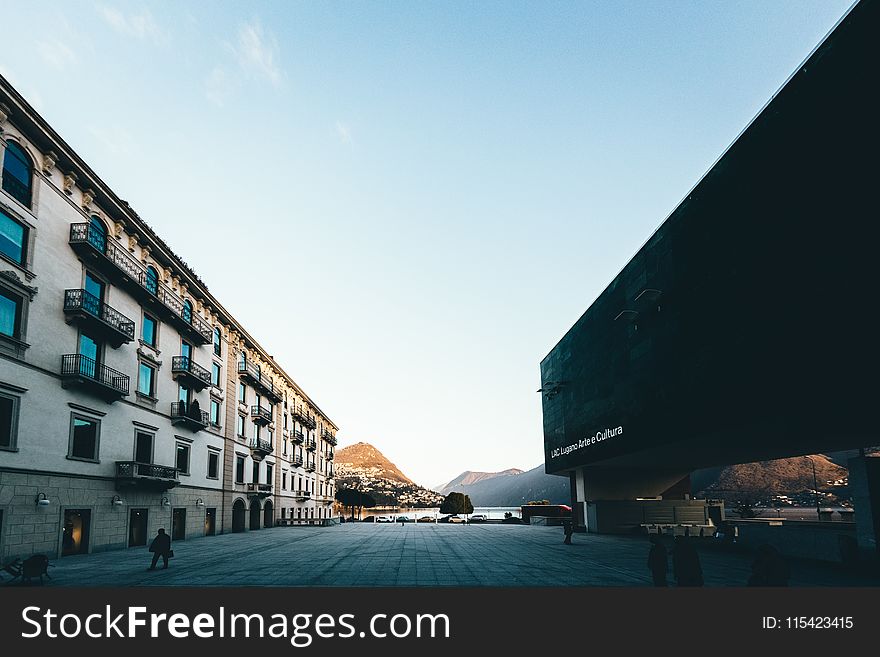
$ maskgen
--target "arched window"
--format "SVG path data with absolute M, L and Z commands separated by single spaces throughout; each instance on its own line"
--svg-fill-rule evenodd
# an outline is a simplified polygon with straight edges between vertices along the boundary
M 159 275 L 157 270 L 153 266 L 148 266 L 146 271 L 145 286 L 150 293 L 155 295 L 158 293 Z
M 222 335 L 220 327 L 215 327 L 213 333 L 213 350 L 215 355 L 219 356 L 223 355 L 221 353 L 222 346 L 221 343 Z
M 184 300 L 183 305 L 182 312 L 182 316 L 184 320 L 191 323 L 192 319 L 193 308 L 192 303 L 188 300 Z
M 97 216 L 92 216 L 90 220 L 88 239 L 89 243 L 102 253 L 106 252 L 107 238 L 107 230 L 105 225 Z
M 22 147 L 10 140 L 7 144 L 3 161 L 2 180 L 2 188 L 26 207 L 30 207 L 32 199 L 32 164 L 29 157 Z

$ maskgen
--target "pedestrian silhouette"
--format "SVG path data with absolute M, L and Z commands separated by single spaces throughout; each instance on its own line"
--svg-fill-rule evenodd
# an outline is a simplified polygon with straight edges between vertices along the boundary
M 190 405 L 189 413 L 189 417 L 198 421 L 201 421 L 201 411 L 199 403 L 197 399 L 192 401 Z
M 660 535 L 656 534 L 651 534 L 649 538 L 652 545 L 649 552 L 647 565 L 652 574 L 654 586 L 660 587 L 664 587 L 668 586 L 667 580 L 668 562 L 668 553 Z
M 567 520 L 563 522 L 564 534 L 564 544 L 571 545 L 572 543 L 573 528 L 573 524 L 571 520 Z
M 153 553 L 152 562 L 148 570 L 154 570 L 160 557 L 163 559 L 163 568 L 167 568 L 171 549 L 171 539 L 164 529 L 160 527 L 148 550 Z
M 698 554 L 695 549 L 689 538 L 685 536 L 675 537 L 673 551 L 673 565 L 677 586 L 698 587 L 704 584 L 702 571 Z
M 774 547 L 768 544 L 763 544 L 758 548 L 756 558 L 752 565 L 752 572 L 748 582 L 748 586 L 772 586 L 781 587 L 788 586 L 790 572 L 788 564 Z

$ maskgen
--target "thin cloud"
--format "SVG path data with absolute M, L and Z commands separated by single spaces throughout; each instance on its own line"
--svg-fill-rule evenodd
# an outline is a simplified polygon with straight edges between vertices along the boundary
M 205 96 L 211 102 L 220 107 L 222 107 L 231 94 L 234 88 L 235 82 L 227 71 L 221 67 L 215 66 L 205 80 L 204 85 Z
M 126 13 L 114 7 L 103 5 L 99 7 L 99 12 L 107 24 L 117 32 L 125 36 L 133 37 L 142 41 L 148 40 L 157 45 L 166 45 L 170 39 L 169 33 L 158 25 L 149 10 L 145 8 L 135 13 Z
M 258 20 L 242 25 L 239 30 L 237 43 L 234 50 L 243 68 L 252 76 L 268 80 L 273 86 L 279 87 L 284 77 L 280 64 L 280 53 L 277 41 L 272 33 L 265 33 Z
M 40 40 L 35 43 L 37 51 L 40 56 L 48 65 L 57 70 L 64 72 L 74 67 L 78 60 L 76 52 L 64 42 L 57 39 L 50 39 L 48 40 Z
M 335 126 L 335 132 L 341 143 L 350 146 L 354 145 L 353 137 L 351 127 L 346 123 L 340 121 L 336 121 Z

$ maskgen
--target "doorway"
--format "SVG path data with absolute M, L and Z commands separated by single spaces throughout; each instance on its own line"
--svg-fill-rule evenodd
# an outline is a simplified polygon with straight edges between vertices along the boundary
M 216 532 L 216 508 L 207 508 L 205 518 L 205 536 L 214 536 Z
M 259 530 L 261 527 L 261 510 L 258 498 L 254 498 L 251 503 L 250 510 L 250 530 Z
M 145 546 L 147 541 L 148 513 L 148 509 L 144 508 L 130 508 L 128 547 Z
M 172 540 L 185 540 L 186 536 L 186 508 L 174 508 L 172 512 Z
M 263 524 L 264 528 L 271 528 L 274 523 L 273 507 L 272 502 L 267 500 L 265 504 L 263 515 Z
M 90 519 L 91 511 L 88 509 L 65 509 L 62 540 L 62 556 L 68 556 L 78 554 L 88 554 L 90 527 Z
M 245 531 L 245 527 L 246 507 L 244 502 L 240 498 L 234 502 L 232 512 L 232 532 L 237 533 Z

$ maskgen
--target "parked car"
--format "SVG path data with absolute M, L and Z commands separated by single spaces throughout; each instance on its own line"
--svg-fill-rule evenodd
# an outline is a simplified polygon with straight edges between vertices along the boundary
M 463 523 L 466 521 L 458 515 L 454 514 L 453 515 L 449 515 L 439 519 L 438 522 L 443 523 Z
M 369 515 L 364 517 L 361 519 L 361 522 L 375 522 L 375 516 L 373 515 Z
M 417 522 L 422 523 L 435 523 L 436 521 L 436 517 L 426 515 L 419 518 L 418 518 Z
M 470 523 L 483 523 L 487 522 L 489 518 L 486 514 L 475 514 L 470 517 Z
M 379 515 L 381 516 L 377 516 L 375 522 L 380 523 L 392 523 L 393 521 L 391 517 L 389 516 L 383 515 Z
M 406 523 L 413 522 L 413 520 L 409 517 L 405 515 L 401 515 L 396 518 L 396 522 L 401 523 Z

